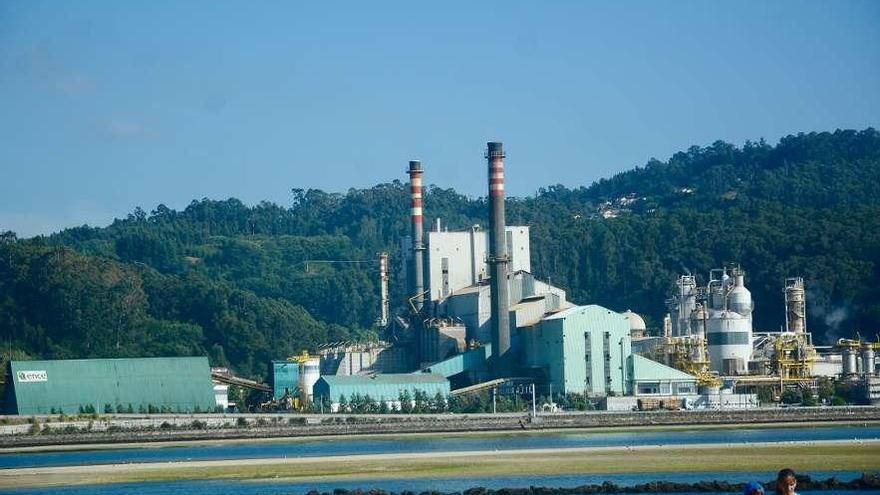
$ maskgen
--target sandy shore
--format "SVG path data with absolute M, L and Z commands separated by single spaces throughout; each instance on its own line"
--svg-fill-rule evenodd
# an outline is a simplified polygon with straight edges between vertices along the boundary
M 355 455 L 319 457 L 222 460 L 7 469 L 0 471 L 0 488 L 169 480 L 212 479 L 326 481 L 434 477 L 491 476 L 528 473 L 537 475 L 611 473 L 757 471 L 777 468 L 782 465 L 798 470 L 840 470 L 873 471 L 880 469 L 880 441 L 831 441 L 673 446 L 605 447 L 583 448 Z

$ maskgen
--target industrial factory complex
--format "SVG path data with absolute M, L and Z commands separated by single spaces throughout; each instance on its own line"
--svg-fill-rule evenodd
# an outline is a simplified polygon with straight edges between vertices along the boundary
M 402 242 L 399 264 L 407 298 L 399 307 L 391 307 L 389 284 L 391 264 L 387 252 L 378 255 L 381 302 L 379 324 L 385 331 L 386 341 L 327 343 L 309 353 L 272 362 L 270 386 L 239 379 L 222 370 L 211 370 L 206 358 L 172 358 L 42 361 L 12 361 L 7 369 L 5 408 L 10 414 L 42 414 L 81 411 L 87 407 L 96 412 L 169 411 L 210 411 L 229 406 L 225 388 L 231 384 L 263 390 L 271 407 L 294 410 L 315 402 L 336 411 L 352 396 L 368 396 L 394 410 L 405 397 L 462 395 L 486 392 L 544 397 L 555 408 L 554 397 L 576 393 L 596 400 L 606 410 L 628 410 L 652 408 L 758 408 L 757 388 L 772 387 L 779 396 L 789 387 L 816 388 L 819 377 L 850 381 L 863 392 L 865 402 L 880 401 L 880 381 L 875 354 L 880 344 L 846 339 L 827 349 L 814 345 L 807 328 L 804 280 L 794 277 L 781 284 L 780 311 L 786 311 L 785 328 L 775 332 L 757 331 L 752 324 L 753 301 L 746 284 L 746 271 L 734 264 L 711 270 L 706 279 L 687 273 L 675 281 L 662 329 L 649 336 L 644 320 L 637 313 L 569 302 L 565 291 L 535 277 L 531 270 L 529 227 L 505 224 L 504 153 L 501 142 L 489 142 L 487 149 L 489 224 L 486 230 L 476 225 L 464 231 L 446 231 L 439 221 L 427 231 L 423 221 L 422 184 L 424 169 L 419 161 L 409 161 L 411 232 Z

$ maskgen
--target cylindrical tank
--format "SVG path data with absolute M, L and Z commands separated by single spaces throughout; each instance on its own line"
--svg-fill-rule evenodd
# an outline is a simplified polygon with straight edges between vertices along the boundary
M 304 405 L 312 402 L 313 398 L 313 387 L 320 377 L 320 359 L 317 357 L 311 357 L 300 360 L 299 376 L 300 398 Z
M 743 316 L 750 316 L 752 312 L 752 300 L 750 291 L 744 285 L 744 273 L 738 270 L 733 277 L 734 281 L 733 286 L 728 295 L 728 309 L 735 312 Z
M 797 333 L 804 333 L 806 330 L 806 312 L 804 283 L 802 278 L 799 277 L 787 279 L 784 291 L 785 296 L 786 320 L 787 331 Z
M 710 308 L 717 311 L 723 310 L 724 306 L 724 298 L 723 289 L 719 286 L 712 286 L 709 293 L 709 298 Z
M 646 325 L 644 319 L 639 315 L 628 309 L 628 310 L 621 314 L 627 319 L 630 326 L 630 334 L 631 338 L 638 338 L 646 336 Z
M 844 376 L 849 375 L 857 374 L 857 350 L 848 346 L 842 348 L 842 373 Z
M 693 333 L 690 326 L 690 317 L 696 306 L 696 281 L 694 276 L 688 275 L 680 277 L 678 284 L 679 296 L 678 333 L 676 336 L 687 336 Z
M 702 304 L 697 304 L 695 309 L 691 314 L 691 331 L 693 336 L 703 339 L 706 335 L 706 327 L 708 316 L 707 312 Z
M 710 363 L 711 369 L 724 375 L 741 374 L 745 372 L 752 353 L 752 331 L 751 322 L 749 318 L 732 311 L 716 311 L 711 314 L 707 322 L 706 333 Z
M 672 337 L 673 333 L 673 326 L 672 319 L 669 313 L 664 316 L 663 325 L 663 337 L 668 338 Z
M 875 370 L 875 352 L 871 343 L 864 343 L 861 350 L 862 374 L 869 375 L 874 374 Z

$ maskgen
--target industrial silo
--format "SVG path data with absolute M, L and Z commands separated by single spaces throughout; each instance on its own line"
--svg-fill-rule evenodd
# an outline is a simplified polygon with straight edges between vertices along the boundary
M 679 278 L 676 283 L 676 292 L 673 298 L 673 336 L 687 336 L 692 334 L 690 318 L 692 313 L 696 307 L 697 286 L 695 277 L 691 275 L 684 275 Z
M 750 319 L 734 311 L 715 311 L 708 320 L 706 332 L 708 344 L 708 349 L 711 365 L 711 369 L 725 375 L 739 374 L 745 372 L 752 353 L 752 331 Z
M 690 326 L 692 335 L 701 339 L 705 339 L 708 314 L 702 303 L 698 303 L 691 315 L 691 322 Z
M 310 356 L 300 359 L 299 384 L 301 396 L 300 397 L 303 404 L 308 404 L 312 402 L 313 394 L 313 387 L 320 377 L 320 358 L 315 356 Z
M 744 286 L 744 272 L 737 268 L 732 271 L 733 277 L 733 286 L 727 294 L 727 305 L 728 309 L 751 319 L 752 308 L 752 299 L 750 291 Z
M 806 333 L 806 311 L 804 282 L 801 277 L 786 279 L 784 293 L 785 297 L 786 319 L 786 331 L 797 333 Z
M 854 375 L 858 373 L 857 365 L 860 342 L 855 340 L 840 339 L 837 344 L 841 351 L 842 361 L 842 375 L 845 376 Z
M 875 373 L 875 356 L 874 345 L 869 342 L 863 342 L 861 350 L 862 374 L 870 375 Z

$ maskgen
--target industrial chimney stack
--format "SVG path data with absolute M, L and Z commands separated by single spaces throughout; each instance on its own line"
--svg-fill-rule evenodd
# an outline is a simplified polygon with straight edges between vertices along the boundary
M 415 307 L 418 312 L 422 310 L 424 299 L 424 273 L 423 262 L 425 246 L 423 241 L 422 186 L 422 177 L 423 171 L 420 161 L 409 161 L 409 170 L 411 193 L 411 216 L 413 259 L 413 271 L 411 279 L 413 283 L 411 296 Z
M 498 376 L 505 372 L 510 344 L 509 311 L 509 289 L 507 279 L 509 258 L 507 252 L 505 225 L 504 165 L 503 160 L 505 156 L 500 142 L 489 142 L 486 157 L 488 161 L 488 188 L 490 212 L 489 254 L 491 294 L 492 373 Z
M 387 252 L 380 252 L 378 255 L 379 270 L 380 290 L 380 316 L 378 320 L 378 326 L 384 328 L 389 325 L 390 309 L 389 289 L 388 258 L 389 256 Z

